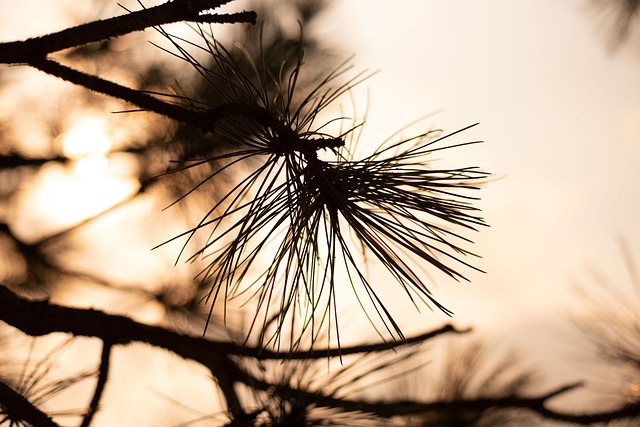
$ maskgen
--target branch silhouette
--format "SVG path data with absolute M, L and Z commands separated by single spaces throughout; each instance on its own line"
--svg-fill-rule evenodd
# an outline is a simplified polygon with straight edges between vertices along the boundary
M 73 308 L 57 305 L 45 300 L 31 300 L 21 297 L 4 286 L 0 284 L 0 319 L 31 336 L 41 336 L 57 332 L 69 333 L 76 336 L 95 337 L 114 345 L 121 345 L 133 342 L 144 342 L 154 346 L 169 350 L 185 358 L 208 364 L 211 357 L 242 356 L 263 360 L 287 360 L 318 359 L 370 352 L 385 351 L 411 344 L 417 344 L 446 333 L 463 333 L 469 330 L 459 330 L 450 325 L 401 341 L 387 343 L 367 344 L 314 351 L 275 352 L 254 347 L 238 345 L 230 342 L 216 341 L 177 333 L 160 327 L 143 324 L 123 316 L 110 314 L 98 310 Z
M 285 395 L 293 393 L 305 402 L 325 407 L 338 408 L 351 412 L 364 412 L 387 418 L 393 416 L 422 414 L 435 411 L 462 411 L 466 410 L 483 411 L 493 409 L 524 409 L 532 411 L 548 419 L 583 425 L 605 422 L 636 416 L 640 413 L 640 402 L 624 405 L 608 411 L 589 413 L 567 413 L 547 407 L 548 401 L 583 385 L 579 383 L 563 386 L 538 396 L 526 397 L 516 396 L 424 402 L 414 401 L 381 401 L 373 402 L 340 398 L 322 393 L 293 388 L 289 385 L 269 383 L 256 377 L 241 367 L 231 356 L 248 357 L 259 360 L 275 359 L 279 360 L 320 358 L 388 350 L 405 345 L 416 344 L 449 332 L 464 333 L 450 325 L 400 342 L 379 344 L 368 344 L 316 352 L 303 352 L 281 353 L 184 335 L 159 327 L 141 324 L 123 316 L 109 314 L 96 310 L 64 307 L 45 301 L 33 301 L 19 296 L 0 284 L 0 319 L 31 336 L 39 336 L 57 332 L 65 332 L 78 336 L 97 337 L 105 343 L 100 379 L 103 378 L 104 362 L 112 345 L 124 345 L 134 342 L 142 342 L 171 351 L 183 357 L 200 363 L 210 369 L 221 387 L 233 416 L 238 419 L 245 414 L 233 387 L 236 382 L 247 384 L 255 389 Z M 0 400 L 12 395 L 5 384 Z M 97 386 L 94 400 L 98 400 L 101 392 Z M 9 403 L 18 407 L 25 403 Z
M 95 414 L 98 410 L 100 401 L 103 394 L 108 377 L 110 364 L 110 359 L 112 347 L 111 343 L 103 339 L 103 346 L 102 348 L 100 366 L 98 372 L 98 378 L 96 382 L 96 385 L 93 396 L 86 413 L 81 424 L 81 427 L 88 427 L 91 423 Z
M 256 12 L 243 12 L 231 14 L 208 14 L 203 12 L 217 8 L 231 0 L 174 0 L 154 7 L 133 12 L 124 15 L 96 21 L 39 37 L 31 38 L 21 41 L 8 42 L 0 44 L 0 63 L 9 64 L 30 64 L 35 60 L 44 58 L 48 55 L 62 50 L 108 39 L 147 29 L 148 28 L 178 22 L 221 23 L 256 23 Z
M 231 14 L 208 14 L 202 12 L 217 8 L 230 0 L 175 0 L 158 6 L 103 20 L 96 21 L 43 36 L 19 41 L 0 43 L 0 63 L 16 65 L 27 65 L 54 76 L 99 93 L 123 100 L 140 108 L 157 113 L 208 132 L 213 129 L 215 122 L 230 115 L 242 114 L 254 118 L 268 126 L 278 126 L 266 112 L 252 106 L 238 105 L 225 105 L 210 111 L 194 111 L 176 104 L 163 101 L 148 94 L 71 68 L 48 58 L 49 54 L 62 50 L 104 40 L 161 25 L 178 22 L 217 23 L 256 23 L 256 12 L 242 12 Z

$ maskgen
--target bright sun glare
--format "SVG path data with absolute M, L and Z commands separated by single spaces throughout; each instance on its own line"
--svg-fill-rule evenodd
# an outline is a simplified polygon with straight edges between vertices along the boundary
M 61 135 L 59 140 L 64 155 L 69 158 L 75 160 L 75 172 L 81 176 L 94 176 L 101 175 L 105 173 L 109 164 L 108 158 L 106 156 L 112 146 L 112 144 L 107 134 L 106 124 L 102 120 L 92 117 L 88 117 L 79 120 L 71 129 Z
M 75 121 L 70 128 L 58 137 L 56 145 L 65 157 L 71 160 L 71 167 L 58 163 L 47 164 L 41 170 L 29 189 L 23 195 L 18 211 L 19 220 L 17 225 L 26 236 L 34 237 L 68 227 L 115 205 L 135 192 L 139 186 L 138 181 L 126 172 L 128 168 L 112 156 L 108 157 L 112 146 L 107 123 L 99 117 L 86 116 Z M 113 169 L 121 171 L 116 173 L 109 173 Z

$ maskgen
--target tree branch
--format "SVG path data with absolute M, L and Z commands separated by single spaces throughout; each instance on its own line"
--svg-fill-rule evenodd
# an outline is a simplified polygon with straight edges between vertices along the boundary
M 253 119 L 261 125 L 272 130 L 279 136 L 281 141 L 286 141 L 289 150 L 307 152 L 312 147 L 313 153 L 327 144 L 324 140 L 301 144 L 294 132 L 264 108 L 254 104 L 224 104 L 208 110 L 194 110 L 175 104 L 163 101 L 147 93 L 129 88 L 93 75 L 82 72 L 61 64 L 47 57 L 48 54 L 67 48 L 95 42 L 168 23 L 185 21 L 215 23 L 228 23 L 249 22 L 255 24 L 256 16 L 255 12 L 243 12 L 232 14 L 200 14 L 205 10 L 216 8 L 230 0 L 174 0 L 164 4 L 125 15 L 89 23 L 44 36 L 15 42 L 0 43 L 0 63 L 29 65 L 46 73 L 99 93 L 123 100 L 145 110 L 152 111 L 188 125 L 196 127 L 206 133 L 212 130 L 218 120 L 232 116 L 242 116 Z M 344 145 L 343 141 L 333 138 L 328 141 L 330 147 Z
M 135 342 L 143 342 L 166 349 L 182 356 L 208 365 L 211 355 L 233 355 L 250 357 L 263 360 L 272 359 L 282 360 L 323 358 L 344 355 L 387 350 L 408 344 L 421 342 L 444 333 L 453 332 L 462 333 L 450 325 L 400 342 L 362 345 L 351 347 L 329 349 L 321 351 L 275 352 L 253 347 L 243 346 L 227 342 L 215 341 L 181 334 L 159 327 L 142 324 L 123 316 L 109 314 L 93 309 L 80 309 L 61 306 L 45 301 L 35 301 L 20 297 L 4 286 L 0 285 L 0 319 L 31 336 L 41 336 L 56 332 L 70 333 L 77 336 L 97 337 L 114 345 Z
M 113 315 L 91 309 L 81 309 L 59 306 L 45 301 L 33 301 L 19 296 L 0 284 L 0 319 L 31 336 L 41 336 L 56 332 L 70 333 L 74 335 L 100 338 L 104 343 L 100 373 L 95 393 L 83 425 L 87 425 L 96 410 L 108 372 L 108 357 L 112 345 L 125 344 L 135 341 L 147 343 L 173 352 L 183 357 L 199 362 L 208 368 L 216 378 L 234 418 L 239 419 L 246 416 L 233 386 L 236 381 L 251 385 L 257 380 L 241 369 L 229 357 L 230 355 L 245 356 L 261 359 L 308 359 L 329 357 L 357 353 L 388 350 L 396 346 L 420 342 L 444 333 L 457 331 L 450 325 L 400 343 L 385 343 L 378 345 L 365 345 L 340 349 L 332 349 L 314 354 L 313 352 L 279 353 L 249 347 L 238 346 L 232 343 L 212 341 L 176 333 L 164 328 L 141 324 L 123 316 Z
M 151 8 L 133 12 L 128 14 L 88 23 L 43 36 L 20 41 L 9 42 L 0 44 L 0 63 L 11 64 L 30 64 L 33 60 L 45 58 L 48 54 L 65 49 L 124 35 L 155 26 L 183 21 L 215 23 L 235 23 L 246 22 L 255 24 L 256 18 L 255 12 L 245 12 L 219 15 L 211 14 L 200 14 L 208 10 L 217 8 L 231 0 L 174 0 Z
M 208 111 L 194 111 L 176 104 L 165 102 L 150 95 L 71 68 L 47 58 L 48 54 L 62 50 L 123 35 L 150 27 L 171 23 L 186 21 L 208 23 L 234 23 L 247 22 L 255 24 L 256 16 L 255 12 L 243 12 L 231 14 L 201 14 L 207 10 L 214 9 L 232 0 L 173 0 L 158 6 L 107 19 L 92 22 L 47 35 L 20 41 L 0 43 L 0 63 L 29 65 L 44 72 L 75 84 L 103 94 L 123 100 L 145 110 L 152 111 L 207 132 L 212 130 L 217 120 L 234 115 L 242 115 L 254 118 L 261 123 L 274 129 L 279 129 L 279 122 L 273 119 L 269 113 L 257 106 L 223 105 Z
M 107 381 L 110 363 L 110 357 L 112 346 L 108 341 L 103 341 L 103 345 L 101 355 L 101 359 L 96 386 L 92 400 L 84 417 L 82 422 L 81 427 L 88 427 L 91 423 L 95 414 L 99 408 L 99 404 Z
M 250 118 L 281 135 L 286 135 L 292 131 L 283 125 L 265 109 L 255 104 L 224 104 L 208 110 L 197 111 L 175 104 L 163 101 L 147 93 L 129 88 L 107 80 L 71 68 L 50 59 L 43 58 L 32 60 L 29 65 L 48 74 L 99 93 L 123 100 L 145 110 L 154 112 L 188 125 L 196 127 L 206 133 L 213 130 L 217 121 L 233 116 L 242 116 Z
M 191 110 L 182 106 L 162 101 L 144 92 L 132 89 L 87 73 L 76 70 L 49 59 L 42 58 L 32 60 L 29 65 L 48 74 L 99 93 L 123 100 L 145 110 L 151 111 L 166 116 L 183 123 L 197 127 L 206 132 L 213 127 L 213 120 L 205 113 Z
M 247 415 L 243 408 L 234 386 L 236 382 L 247 382 L 245 381 L 241 381 L 241 378 L 236 375 L 240 371 L 236 363 L 229 358 L 225 358 L 223 359 L 207 366 L 211 372 L 224 396 L 227 404 L 228 411 L 234 419 L 244 419 Z
M 334 397 L 298 389 L 294 389 L 287 385 L 275 385 L 260 381 L 253 381 L 251 387 L 284 396 L 295 396 L 300 401 L 320 407 L 339 408 L 349 412 L 361 412 L 373 414 L 385 418 L 400 416 L 426 414 L 432 412 L 464 412 L 468 411 L 481 412 L 498 409 L 523 409 L 532 411 L 548 419 L 583 425 L 608 422 L 625 418 L 640 416 L 640 401 L 607 411 L 592 413 L 575 414 L 558 411 L 550 409 L 546 406 L 549 400 L 559 395 L 574 389 L 582 384 L 578 383 L 564 386 L 540 396 L 528 397 L 509 396 L 493 398 L 462 399 L 454 401 L 438 401 L 428 402 L 406 401 L 383 401 L 371 402 Z
M 0 319 L 32 336 L 38 336 L 56 332 L 65 332 L 80 336 L 97 337 L 113 345 L 130 343 L 134 341 L 143 342 L 166 349 L 184 357 L 198 362 L 209 368 L 215 377 L 224 380 L 220 383 L 228 403 L 234 406 L 236 414 L 242 414 L 240 404 L 230 383 L 241 382 L 257 390 L 269 391 L 281 394 L 298 396 L 302 401 L 321 406 L 343 409 L 347 411 L 362 411 L 385 417 L 420 414 L 435 411 L 483 411 L 491 409 L 528 409 L 550 419 L 578 424 L 591 424 L 640 415 L 640 401 L 608 411 L 588 414 L 574 414 L 552 410 L 546 406 L 548 401 L 577 387 L 579 384 L 568 385 L 536 397 L 481 398 L 448 402 L 439 401 L 424 403 L 412 401 L 371 402 L 338 398 L 320 393 L 294 389 L 287 385 L 276 386 L 256 378 L 233 362 L 229 357 L 234 355 L 262 359 L 309 359 L 375 351 L 382 351 L 403 345 L 420 342 L 447 332 L 461 332 L 449 325 L 416 337 L 409 338 L 407 343 L 388 343 L 356 346 L 313 353 L 309 352 L 279 353 L 183 335 L 158 327 L 141 324 L 123 316 L 111 315 L 92 309 L 79 309 L 60 306 L 44 301 L 32 301 L 18 296 L 0 284 Z

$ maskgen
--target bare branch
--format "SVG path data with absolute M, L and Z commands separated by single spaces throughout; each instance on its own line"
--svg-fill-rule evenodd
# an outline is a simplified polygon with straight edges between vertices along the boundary
M 194 360 L 209 366 L 212 357 L 220 358 L 224 355 L 245 356 L 263 360 L 270 359 L 288 360 L 293 359 L 307 359 L 333 357 L 344 355 L 387 350 L 409 344 L 418 343 L 448 332 L 462 332 L 449 325 L 406 340 L 393 343 L 371 344 L 319 351 L 275 352 L 247 346 L 242 346 L 227 342 L 215 341 L 184 335 L 159 327 L 141 324 L 123 316 L 113 315 L 92 309 L 80 309 L 61 306 L 45 301 L 34 301 L 20 297 L 4 286 L 0 285 L 0 319 L 9 324 L 32 336 L 41 336 L 56 332 L 70 333 L 77 336 L 97 337 L 114 345 L 135 342 L 143 342 L 172 351 L 186 358 Z
M 557 389 L 539 396 L 529 397 L 522 397 L 514 396 L 510 397 L 463 399 L 452 401 L 436 401 L 428 402 L 406 401 L 383 401 L 371 402 L 326 396 L 319 393 L 309 392 L 302 390 L 294 390 L 288 386 L 277 386 L 262 382 L 252 382 L 252 386 L 257 389 L 268 390 L 280 395 L 288 395 L 295 393 L 297 399 L 322 407 L 340 408 L 346 411 L 368 413 L 387 418 L 395 416 L 416 415 L 432 412 L 444 412 L 471 411 L 480 412 L 498 409 L 520 409 L 529 410 L 549 419 L 582 425 L 587 425 L 640 416 L 640 401 L 607 411 L 602 412 L 577 414 L 558 411 L 548 408 L 546 403 L 553 398 L 576 388 L 580 384 L 574 384 L 562 386 Z
M 67 29 L 51 34 L 22 41 L 9 42 L 0 44 L 0 63 L 13 64 L 30 64 L 33 60 L 45 58 L 48 54 L 65 49 L 124 35 L 151 27 L 183 21 L 218 23 L 234 23 L 247 22 L 255 24 L 256 16 L 255 12 L 246 12 L 218 15 L 201 13 L 220 6 L 230 0 L 173 0 L 158 6 L 107 19 L 96 21 Z
M 218 380 L 228 402 L 234 409 L 234 415 L 242 415 L 242 409 L 231 384 L 239 381 L 259 390 L 275 392 L 279 394 L 293 393 L 294 389 L 285 385 L 275 386 L 256 378 L 241 368 L 228 357 L 232 355 L 252 357 L 258 359 L 306 359 L 385 350 L 408 343 L 366 345 L 331 350 L 316 353 L 308 352 L 279 353 L 183 335 L 158 327 L 141 324 L 122 316 L 111 315 L 95 310 L 63 307 L 44 301 L 31 301 L 20 297 L 0 285 L 0 318 L 10 324 L 33 336 L 45 335 L 54 332 L 65 332 L 83 336 L 97 337 L 113 344 L 126 344 L 133 341 L 143 342 L 169 350 L 207 366 Z M 384 417 L 419 414 L 434 411 L 509 409 L 528 409 L 550 419 L 585 425 L 640 415 L 640 402 L 623 406 L 609 411 L 583 414 L 566 413 L 550 409 L 546 406 L 549 400 L 576 388 L 580 384 L 571 384 L 535 397 L 482 398 L 452 401 L 439 401 L 423 403 L 412 401 L 370 402 L 337 398 L 303 390 L 295 390 L 295 394 L 310 404 L 352 411 L 361 411 Z M 464 332 L 447 325 L 442 328 L 407 340 L 411 343 L 419 342 L 446 332 Z
M 241 104 L 224 104 L 208 110 L 198 111 L 187 108 L 180 105 L 163 101 L 144 92 L 132 89 L 104 79 L 74 69 L 49 59 L 33 59 L 29 65 L 48 74 L 99 93 L 123 100 L 145 110 L 154 112 L 188 125 L 196 127 L 206 133 L 213 130 L 217 121 L 232 116 L 242 116 L 250 118 L 267 128 L 273 129 L 277 134 L 288 135 L 292 131 L 283 125 L 265 109 L 257 105 Z M 294 147 L 296 151 L 301 151 L 303 147 Z
M 112 346 L 109 342 L 105 341 L 104 340 L 101 355 L 101 361 L 98 373 L 98 377 L 93 397 L 86 414 L 85 415 L 82 422 L 81 427 L 88 427 L 91 423 L 95 414 L 99 408 L 99 404 L 107 381 L 110 363 L 110 357 Z

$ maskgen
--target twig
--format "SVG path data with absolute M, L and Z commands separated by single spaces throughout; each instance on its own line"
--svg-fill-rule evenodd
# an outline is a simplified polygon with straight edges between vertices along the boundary
M 237 393 L 234 388 L 234 383 L 241 380 L 235 376 L 238 371 L 237 365 L 230 359 L 225 357 L 225 358 L 217 361 L 207 366 L 211 372 L 224 396 L 227 404 L 227 408 L 233 419 L 238 420 L 244 419 L 249 415 L 244 411 Z
M 194 360 L 209 366 L 210 358 L 230 355 L 250 357 L 261 360 L 274 359 L 281 360 L 322 358 L 376 351 L 384 351 L 411 343 L 417 343 L 448 332 L 467 332 L 457 330 L 451 325 L 402 341 L 389 343 L 361 345 L 337 349 L 329 349 L 321 351 L 275 352 L 247 346 L 241 346 L 233 343 L 209 340 L 177 333 L 160 327 L 142 324 L 123 316 L 109 314 L 93 309 L 83 309 L 60 306 L 44 300 L 35 301 L 20 297 L 4 286 L 0 285 L 0 320 L 9 324 L 32 336 L 41 336 L 56 332 L 70 333 L 77 336 L 97 337 L 114 345 L 135 342 L 143 342 L 172 351 L 183 357 Z
M 49 59 L 33 59 L 29 64 L 35 68 L 51 75 L 99 93 L 123 100 L 146 110 L 166 116 L 183 123 L 197 127 L 205 131 L 212 127 L 213 123 L 206 123 L 211 121 L 206 114 L 188 109 L 179 105 L 162 101 L 146 93 L 126 87 L 110 81 L 71 68 Z
M 103 341 L 103 345 L 101 355 L 101 361 L 98 373 L 98 378 L 96 384 L 96 386 L 92 400 L 89 405 L 87 412 L 84 417 L 82 422 L 81 427 L 88 427 L 91 423 L 95 414 L 98 410 L 100 401 L 107 381 L 109 371 L 110 357 L 112 346 L 108 341 Z
M 163 101 L 144 92 L 132 89 L 104 79 L 70 68 L 51 59 L 33 59 L 29 65 L 46 73 L 99 93 L 123 100 L 146 110 L 154 112 L 188 125 L 196 127 L 206 133 L 213 130 L 219 120 L 233 116 L 242 116 L 250 118 L 261 124 L 266 128 L 270 128 L 283 137 L 290 137 L 291 130 L 278 121 L 269 111 L 257 105 L 241 104 L 224 104 L 208 110 L 202 111 L 192 110 L 183 106 Z M 303 147 L 293 147 L 297 151 L 301 151 Z
M 415 401 L 384 401 L 372 402 L 327 396 L 320 393 L 291 388 L 288 384 L 275 386 L 266 382 L 254 381 L 251 386 L 258 389 L 281 395 L 295 395 L 297 400 L 320 407 L 339 408 L 349 412 L 363 412 L 386 418 L 397 416 L 416 415 L 434 412 L 462 412 L 469 411 L 480 412 L 499 409 L 523 409 L 535 412 L 547 419 L 582 425 L 587 425 L 611 421 L 640 415 L 640 401 L 607 411 L 588 414 L 578 414 L 562 412 L 550 409 L 546 405 L 550 399 L 574 389 L 581 384 L 573 384 L 564 386 L 540 396 L 528 397 L 509 396 L 494 398 L 463 399 L 452 401 L 419 402 Z
M 456 329 L 453 325 L 447 324 L 440 328 L 412 337 L 400 341 L 390 342 L 384 342 L 372 344 L 364 344 L 351 347 L 329 349 L 317 351 L 316 353 L 322 357 L 333 357 L 344 356 L 352 354 L 379 352 L 386 351 L 407 345 L 420 343 L 440 335 L 450 332 L 461 334 L 466 333 L 471 331 L 471 329 Z M 297 355 L 305 355 L 301 358 L 309 358 L 313 356 L 315 352 L 311 351 L 309 352 L 297 352 Z

